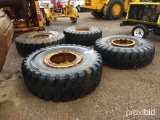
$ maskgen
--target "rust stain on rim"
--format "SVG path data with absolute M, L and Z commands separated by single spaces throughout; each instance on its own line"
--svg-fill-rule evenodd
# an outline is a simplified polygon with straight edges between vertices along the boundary
M 53 52 L 47 55 L 43 58 L 43 62 L 48 66 L 54 68 L 66 68 L 73 67 L 80 63 L 82 61 L 83 57 L 80 53 L 73 51 L 65 50 L 61 50 L 59 51 Z
M 33 36 L 33 38 L 49 38 L 53 36 L 53 34 L 40 34 Z
M 78 31 L 89 31 L 90 29 L 86 27 L 79 27 L 75 29 Z
M 123 38 L 118 38 L 120 39 L 115 39 L 111 41 L 111 43 L 113 46 L 122 47 L 135 47 L 136 46 L 136 42 L 134 40 Z

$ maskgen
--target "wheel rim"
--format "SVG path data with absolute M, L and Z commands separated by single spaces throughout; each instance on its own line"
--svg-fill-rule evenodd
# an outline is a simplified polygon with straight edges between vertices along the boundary
M 121 8 L 120 4 L 115 4 L 112 9 L 112 14 L 116 16 L 120 14 L 121 10 Z
M 76 28 L 76 31 L 89 31 L 90 29 L 86 27 L 80 27 Z
M 53 34 L 39 34 L 32 37 L 36 39 L 38 40 L 39 39 L 44 39 L 49 38 L 53 36 Z
M 136 42 L 134 40 L 123 38 L 118 38 L 120 39 L 115 39 L 111 41 L 111 43 L 113 46 L 122 47 L 132 47 L 136 46 Z
M 53 52 L 44 57 L 43 62 L 48 66 L 54 68 L 66 68 L 73 67 L 80 63 L 82 61 L 83 57 L 80 53 L 74 51 L 62 50 L 60 51 Z
M 134 36 L 141 38 L 144 36 L 144 30 L 140 28 L 136 28 L 138 29 L 135 29 L 134 34 Z

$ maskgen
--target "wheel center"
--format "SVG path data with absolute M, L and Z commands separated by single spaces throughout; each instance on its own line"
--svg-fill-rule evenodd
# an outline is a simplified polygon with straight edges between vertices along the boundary
M 115 15 L 119 15 L 121 11 L 121 6 L 119 4 L 115 4 L 112 9 L 112 13 Z
M 44 57 L 43 62 L 48 66 L 54 68 L 66 68 L 73 67 L 80 63 L 82 61 L 83 57 L 80 53 L 74 51 L 62 50 L 60 51 L 53 52 Z
M 78 31 L 89 31 L 89 28 L 84 27 L 80 27 L 75 29 Z
M 137 44 L 136 43 L 135 41 L 130 39 L 121 38 L 119 39 L 115 39 L 111 41 L 111 43 L 113 46 L 122 47 L 133 47 Z
M 52 36 L 52 34 L 41 34 L 33 36 L 33 38 L 39 39 L 43 39 L 48 38 Z

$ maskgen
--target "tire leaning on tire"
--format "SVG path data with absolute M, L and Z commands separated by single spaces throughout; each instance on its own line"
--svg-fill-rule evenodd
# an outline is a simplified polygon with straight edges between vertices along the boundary
M 150 43 L 150 42 L 144 39 L 141 38 L 133 37 L 133 36 L 125 36 L 125 35 L 114 35 L 114 36 L 108 36 L 108 37 L 104 37 L 104 38 L 102 38 L 96 41 L 96 44 L 95 44 L 95 50 L 97 50 L 101 55 L 102 56 L 103 62 L 106 65 L 110 66 L 110 67 L 113 67 L 113 68 L 118 68 L 118 69 L 132 69 L 132 68 L 138 68 L 138 67 L 141 67 L 146 65 L 149 64 L 153 59 L 154 58 L 154 54 L 155 54 L 155 47 L 154 44 Z M 116 43 L 120 43 L 120 44 L 123 43 L 122 45 L 128 45 L 123 43 L 123 40 L 131 40 L 135 42 L 135 46 L 132 46 L 132 47 L 126 47 L 126 46 L 125 47 L 124 46 L 123 47 L 117 46 L 118 45 L 112 44 L 112 43 L 115 43 L 115 42 L 113 42 L 114 40 L 122 40 L 121 43 L 120 43 L 120 41 Z
M 76 26 L 70 26 L 72 27 L 65 28 L 63 31 L 64 35 L 65 33 L 66 43 L 70 44 L 89 45 L 94 45 L 96 40 L 102 37 L 102 31 L 99 29 L 93 26 L 86 26 L 82 27 Z
M 38 49 L 48 46 L 54 45 L 61 44 L 65 43 L 65 37 L 63 33 L 61 33 L 54 31 L 33 31 L 35 32 L 31 32 L 23 34 L 17 37 L 15 40 L 17 50 L 20 55 L 25 57 L 26 56 L 30 54 Z M 43 38 L 44 37 L 46 38 Z
M 40 49 L 30 55 L 26 58 L 25 59 L 22 64 L 22 72 L 24 80 L 25 83 L 28 89 L 33 95 L 37 96 L 42 99 L 49 101 L 51 100 L 55 102 L 62 101 L 68 101 L 73 100 L 84 97 L 86 95 L 93 91 L 98 85 L 100 81 L 102 73 L 102 61 L 101 57 L 99 53 L 89 48 L 80 46 L 72 45 L 55 45 L 57 46 L 52 46 Z M 59 51 L 61 52 L 66 50 L 67 51 L 77 52 L 83 56 L 83 57 L 82 61 L 78 64 L 72 67 L 60 68 L 56 68 L 50 67 L 44 63 L 43 59 L 44 60 L 45 56 L 50 54 L 53 52 Z M 65 59 L 68 57 L 63 54 L 59 59 L 59 60 L 63 58 Z M 52 56 L 50 60 L 52 61 L 54 57 Z M 57 58 L 53 60 L 58 60 Z M 63 61 L 64 63 L 67 61 Z

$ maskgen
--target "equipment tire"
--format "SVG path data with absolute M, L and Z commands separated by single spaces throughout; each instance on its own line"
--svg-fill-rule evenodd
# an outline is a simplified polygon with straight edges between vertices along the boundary
M 70 18 L 70 19 L 72 23 L 76 23 L 77 22 L 77 18 L 71 17 Z
M 57 45 L 55 46 L 51 46 L 38 50 L 30 55 L 26 58 L 24 60 L 21 67 L 24 80 L 25 83 L 29 91 L 34 95 L 38 97 L 47 101 L 51 100 L 55 102 L 62 101 L 66 101 L 75 100 L 79 98 L 81 98 L 95 90 L 99 83 L 101 78 L 102 72 L 102 61 L 101 57 L 99 53 L 89 48 L 81 46 L 73 45 Z M 64 50 L 78 52 L 81 56 L 82 54 L 83 58 L 81 62 L 77 64 L 72 67 L 60 68 L 56 68 L 50 67 L 45 64 L 43 60 L 45 56 L 57 51 L 63 52 Z M 63 62 L 59 62 L 60 65 Z M 64 65 L 66 61 L 65 62 L 63 61 Z M 55 60 L 57 60 L 56 57 Z
M 46 26 L 49 26 L 50 24 L 50 20 L 46 19 Z
M 79 4 L 76 8 L 78 12 L 82 12 L 82 9 L 80 5 Z
M 95 47 L 95 51 L 96 50 L 101 54 L 103 61 L 104 64 L 114 68 L 123 69 L 129 69 L 136 68 L 147 65 L 148 64 L 153 60 L 155 52 L 155 45 L 146 40 L 141 38 L 139 38 L 132 36 L 119 35 L 115 35 L 113 36 L 108 36 L 100 39 L 96 41 Z M 135 46 L 129 46 L 131 47 L 123 46 L 115 46 L 112 42 L 117 40 L 125 40 L 130 41 L 131 39 L 134 43 L 135 41 Z M 123 42 L 119 42 L 120 44 L 123 43 L 125 45 Z
M 121 0 L 110 0 L 109 4 L 107 5 L 105 5 L 104 9 L 103 7 L 103 12 L 104 16 L 106 19 L 110 19 L 113 20 L 118 19 L 123 15 L 124 11 L 124 2 Z M 113 12 L 112 8 L 113 10 L 113 7 L 121 7 L 119 9 L 121 10 L 117 12 L 119 13 L 116 13 L 117 11 L 114 10 Z M 115 9 L 117 10 L 117 8 L 114 8 Z M 119 6 L 114 6 L 117 5 Z M 113 13 L 114 11 L 115 13 Z
M 133 36 L 141 38 L 144 38 L 149 35 L 149 30 L 147 26 L 142 24 L 139 24 L 134 27 L 133 28 L 131 33 L 132 35 Z
M 65 43 L 65 37 L 63 33 L 61 33 L 54 31 L 33 31 L 35 32 L 31 32 L 23 34 L 19 36 L 15 39 L 16 48 L 18 52 L 21 56 L 25 56 L 24 57 L 37 50 L 38 49 L 48 46 L 52 45 L 61 44 Z M 46 38 L 38 38 L 38 39 L 34 37 L 38 37 L 39 36 L 49 36 Z
M 65 28 L 63 31 L 64 35 L 65 33 L 66 43 L 72 44 L 87 45 L 94 45 L 96 40 L 102 37 L 102 31 L 95 27 L 91 26 L 77 27 L 79 26 L 70 26 L 72 27 Z
M 104 16 L 103 12 L 101 12 L 91 11 L 91 13 L 94 17 L 98 18 L 102 18 Z

